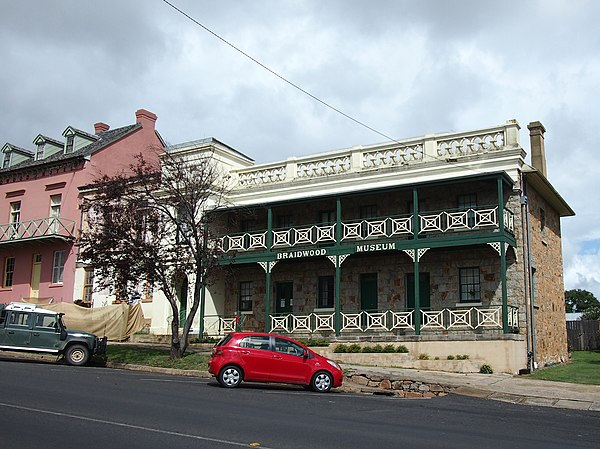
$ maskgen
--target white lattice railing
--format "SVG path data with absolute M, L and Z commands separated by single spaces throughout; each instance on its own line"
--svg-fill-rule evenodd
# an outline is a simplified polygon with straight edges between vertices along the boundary
M 488 306 L 450 309 L 446 308 L 440 310 L 430 311 L 421 310 L 421 329 L 435 331 L 489 329 L 503 329 L 502 306 Z M 408 330 L 415 330 L 413 310 L 402 311 L 386 310 L 382 311 L 341 312 L 341 332 L 390 332 L 401 329 Z M 280 315 L 270 315 L 270 332 L 295 333 L 314 333 L 322 331 L 334 331 L 335 314 L 320 314 L 312 313 L 303 315 L 286 314 Z M 518 329 L 518 307 L 508 306 L 508 324 L 510 329 Z
M 465 211 L 442 212 L 431 214 L 419 214 L 420 233 L 441 233 L 482 229 L 492 229 L 498 227 L 498 207 L 481 209 L 469 209 Z M 342 222 L 341 241 L 363 241 L 379 239 L 413 235 L 413 224 L 412 215 L 374 219 L 353 220 Z M 272 248 L 289 248 L 336 242 L 336 224 L 325 224 L 323 225 L 310 225 L 285 229 L 277 229 L 272 232 Z M 249 232 L 223 236 L 220 240 L 220 246 L 223 251 L 236 251 L 240 252 L 267 249 L 266 237 L 268 232 L 262 231 L 253 233 Z M 504 209 L 504 223 L 507 230 L 514 231 L 514 216 L 512 212 Z
M 64 238 L 75 238 L 76 226 L 75 221 L 61 218 L 45 218 L 4 224 L 0 224 L 0 242 L 20 240 L 44 237 L 49 237 L 56 236 Z

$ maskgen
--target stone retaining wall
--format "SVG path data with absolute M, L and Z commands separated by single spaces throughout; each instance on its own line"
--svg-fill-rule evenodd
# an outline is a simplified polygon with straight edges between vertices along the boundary
M 380 375 L 361 373 L 349 373 L 345 376 L 344 383 L 344 389 L 351 391 L 357 391 L 365 393 L 378 394 L 408 398 L 429 398 L 443 396 L 447 395 L 450 389 L 439 384 L 389 377 L 385 377 Z

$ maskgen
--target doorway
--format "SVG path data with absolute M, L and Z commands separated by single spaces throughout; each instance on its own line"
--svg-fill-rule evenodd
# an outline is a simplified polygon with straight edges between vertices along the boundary
M 275 299 L 276 305 L 276 313 L 279 314 L 292 313 L 293 309 L 293 282 L 278 282 L 276 285 L 276 295 Z
M 30 298 L 39 298 L 39 292 L 41 272 L 41 268 L 42 258 L 41 254 L 34 254 L 32 262 L 32 269 L 30 287 Z
M 378 291 L 377 273 L 364 273 L 360 275 L 360 293 L 361 311 L 376 311 L 378 308 L 378 300 L 377 289 Z

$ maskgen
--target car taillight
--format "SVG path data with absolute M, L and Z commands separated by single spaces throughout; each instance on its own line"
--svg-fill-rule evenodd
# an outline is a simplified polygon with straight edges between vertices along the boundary
M 223 353 L 224 352 L 220 349 L 216 348 L 214 348 L 212 352 L 213 357 L 214 356 L 218 355 L 222 355 Z

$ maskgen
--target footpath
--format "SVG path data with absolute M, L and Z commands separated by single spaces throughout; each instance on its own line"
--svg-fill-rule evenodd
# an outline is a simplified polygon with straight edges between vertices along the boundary
M 538 380 L 525 377 L 505 374 L 453 373 L 447 372 L 381 367 L 370 367 L 351 365 L 342 366 L 349 374 L 345 380 L 343 388 L 353 391 L 360 391 L 378 393 L 372 388 L 366 388 L 354 381 L 358 378 L 367 378 L 379 383 L 379 388 L 388 386 L 386 379 L 391 383 L 408 379 L 428 385 L 439 385 L 452 394 L 456 394 L 526 405 L 585 410 L 600 412 L 600 386 Z

